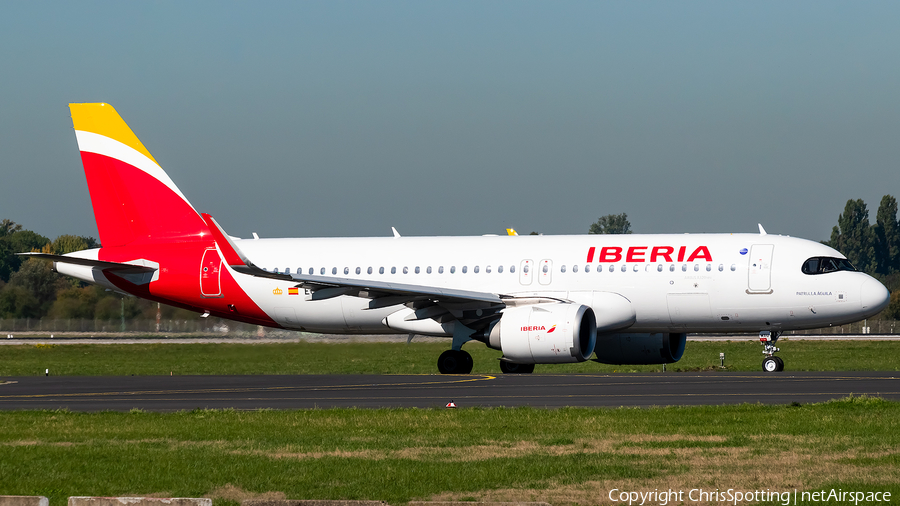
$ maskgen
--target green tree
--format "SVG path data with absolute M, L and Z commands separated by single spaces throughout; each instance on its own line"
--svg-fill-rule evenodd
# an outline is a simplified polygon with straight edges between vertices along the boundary
M 900 225 L 897 218 L 898 206 L 897 201 L 892 195 L 885 195 L 882 199 L 876 215 L 876 223 L 873 227 L 877 262 L 877 272 L 886 275 L 900 270 Z
M 607 215 L 600 218 L 590 226 L 588 234 L 632 234 L 631 226 L 626 213 L 616 215 L 614 214 Z
M 92 248 L 96 247 L 96 240 L 91 237 L 87 237 L 71 235 L 61 235 L 52 242 L 50 249 L 53 254 L 62 255 L 73 252 Z
M 838 226 L 834 227 L 828 245 L 845 255 L 857 269 L 873 274 L 877 266 L 874 235 L 870 227 L 867 207 L 862 199 L 851 199 L 846 202 L 844 212 L 838 217 Z
M 58 292 L 55 300 L 52 304 L 48 313 L 48 317 L 61 319 L 74 318 L 93 319 L 95 315 L 95 310 L 99 296 L 96 286 L 87 286 L 83 287 L 71 286 Z
M 0 317 L 5 318 L 35 318 L 40 316 L 41 312 L 41 304 L 37 299 L 27 288 L 20 286 L 6 285 L 0 293 Z
M 58 291 L 70 286 L 61 276 L 53 271 L 50 262 L 34 258 L 30 258 L 22 264 L 20 269 L 11 275 L 8 285 L 4 288 L 4 292 L 12 290 L 24 289 L 34 297 L 38 305 L 38 314 L 18 314 L 13 317 L 22 317 L 43 316 L 49 309 L 55 299 Z
M 29 230 L 23 230 L 22 226 L 8 219 L 3 219 L 0 223 L 0 280 L 8 281 L 13 272 L 17 271 L 25 259 L 16 254 L 40 249 L 50 241 L 46 238 Z

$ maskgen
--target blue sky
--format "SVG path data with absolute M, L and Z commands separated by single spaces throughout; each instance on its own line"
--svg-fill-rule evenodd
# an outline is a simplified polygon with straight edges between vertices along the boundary
M 601 215 L 626 212 L 637 233 L 754 232 L 759 221 L 771 232 L 825 240 L 848 198 L 866 200 L 872 221 L 882 194 L 900 195 L 900 4 L 887 2 L 264 2 L 5 2 L 0 3 L 0 168 L 3 184 L 0 215 L 52 238 L 63 233 L 97 236 L 67 103 L 106 101 L 114 106 L 197 209 L 212 214 L 232 236 L 388 236 L 393 225 L 404 235 L 478 235 L 516 227 L 520 232 L 583 233 Z

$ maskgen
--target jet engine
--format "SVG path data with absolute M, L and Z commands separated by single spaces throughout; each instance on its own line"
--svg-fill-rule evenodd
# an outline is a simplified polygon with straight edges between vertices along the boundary
M 561 363 L 583 362 L 591 356 L 594 350 L 597 326 L 593 310 L 585 305 L 566 303 L 544 303 L 539 304 L 505 308 L 500 319 L 491 330 L 487 344 L 492 348 L 503 351 L 504 359 L 520 364 Z
M 609 364 L 620 365 L 624 364 L 635 365 L 673 363 L 681 359 L 685 349 L 686 333 L 608 333 L 598 335 L 595 351 L 599 362 Z

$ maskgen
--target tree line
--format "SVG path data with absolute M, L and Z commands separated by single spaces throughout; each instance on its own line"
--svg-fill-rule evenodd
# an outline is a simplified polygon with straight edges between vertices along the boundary
M 156 303 L 106 290 L 102 287 L 60 275 L 53 271 L 51 262 L 17 255 L 19 253 L 35 251 L 60 255 L 100 246 L 95 238 L 63 234 L 52 241 L 8 219 L 3 219 L 0 223 L 0 318 L 58 318 L 62 319 L 77 318 L 106 320 L 122 318 L 156 317 Z M 166 306 L 163 312 L 166 318 L 184 319 L 197 317 L 195 313 Z

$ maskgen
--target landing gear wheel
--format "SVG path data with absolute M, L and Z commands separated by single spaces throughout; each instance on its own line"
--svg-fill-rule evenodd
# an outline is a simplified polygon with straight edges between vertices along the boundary
M 784 362 L 781 358 L 777 356 L 773 356 L 772 358 L 776 360 L 778 364 L 777 372 L 780 372 L 784 370 Z
M 762 363 L 762 367 L 765 372 L 777 372 L 783 369 L 783 362 L 778 357 L 772 356 L 767 356 Z
M 533 364 L 521 364 L 505 361 L 500 361 L 500 367 L 501 371 L 505 374 L 529 374 L 533 373 L 535 365 Z
M 438 368 L 441 374 L 469 374 L 473 367 L 474 363 L 470 354 L 461 350 L 447 350 L 440 355 L 438 361 Z

